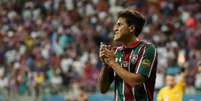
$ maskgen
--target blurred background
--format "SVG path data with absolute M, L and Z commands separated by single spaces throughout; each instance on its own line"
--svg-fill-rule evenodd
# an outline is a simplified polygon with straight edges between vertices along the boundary
M 105 95 L 100 95 L 97 85 L 97 80 L 102 66 L 98 57 L 99 43 L 102 41 L 110 44 L 113 34 L 112 29 L 118 13 L 120 11 L 130 8 L 136 9 L 143 13 L 147 21 L 142 33 L 140 34 L 140 38 L 147 40 L 155 44 L 158 48 L 158 68 L 155 88 L 156 94 L 165 84 L 165 74 L 170 73 L 178 75 L 182 71 L 186 72 L 185 83 L 185 87 L 184 91 L 185 95 L 195 96 L 196 95 L 201 96 L 201 11 L 201 0 L 0 0 L 0 101 L 52 101 L 55 99 L 54 101 L 83 101 L 94 98 L 98 101 L 99 97 L 103 99 L 107 97 L 112 98 L 113 94 L 113 88 Z

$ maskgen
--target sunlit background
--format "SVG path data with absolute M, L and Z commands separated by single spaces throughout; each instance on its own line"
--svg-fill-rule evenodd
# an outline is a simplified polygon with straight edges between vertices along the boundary
M 185 87 L 184 94 L 193 98 L 201 99 L 201 14 L 201 0 L 0 0 L 0 101 L 83 101 L 86 99 L 99 101 L 104 101 L 104 99 L 109 99 L 106 101 L 112 101 L 113 95 L 113 86 L 107 94 L 101 95 L 99 90 L 97 81 L 101 68 L 101 63 L 98 57 L 99 43 L 102 41 L 106 43 L 111 43 L 113 34 L 112 29 L 117 16 L 117 13 L 128 8 L 136 9 L 143 13 L 147 21 L 142 33 L 141 33 L 139 38 L 147 40 L 155 44 L 158 48 L 158 68 L 155 89 L 156 94 L 165 84 L 165 74 L 170 73 L 178 75 L 182 67 L 184 68 L 187 75 L 185 79 Z

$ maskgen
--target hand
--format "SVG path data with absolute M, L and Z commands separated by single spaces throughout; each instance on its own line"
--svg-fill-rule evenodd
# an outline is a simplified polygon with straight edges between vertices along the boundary
M 100 49 L 99 57 L 100 57 L 103 62 L 104 63 L 110 66 L 111 63 L 115 63 L 115 59 L 114 52 L 115 51 L 111 50 L 109 45 L 106 45 L 101 42 Z
M 99 56 L 101 60 L 104 64 L 106 64 L 104 60 L 105 55 L 104 50 L 109 46 L 105 45 L 102 41 L 100 44 Z

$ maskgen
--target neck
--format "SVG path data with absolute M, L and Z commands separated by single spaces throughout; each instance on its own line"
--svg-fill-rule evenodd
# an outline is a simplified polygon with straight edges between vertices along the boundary
M 172 89 L 174 87 L 172 86 L 168 86 L 169 89 Z
M 168 88 L 171 89 L 176 85 L 169 85 Z
M 128 46 L 134 42 L 140 40 L 135 36 L 130 36 L 130 37 L 122 43 L 126 46 Z

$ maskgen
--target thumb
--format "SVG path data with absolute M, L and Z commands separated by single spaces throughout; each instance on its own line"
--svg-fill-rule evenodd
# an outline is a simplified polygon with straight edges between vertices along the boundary
M 114 47 L 112 47 L 111 50 L 114 54 L 116 50 L 116 48 Z

